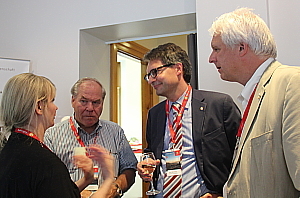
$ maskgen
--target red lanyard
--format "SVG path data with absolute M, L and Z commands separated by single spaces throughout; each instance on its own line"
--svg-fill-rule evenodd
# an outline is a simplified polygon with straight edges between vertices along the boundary
M 242 132 L 244 127 L 245 122 L 247 118 L 251 104 L 253 100 L 253 99 L 256 89 L 257 86 L 256 85 L 250 97 L 245 110 L 243 114 L 242 120 L 241 120 L 237 134 L 237 137 L 241 137 Z
M 179 112 L 174 122 L 175 127 L 174 128 L 177 129 L 177 128 L 181 123 L 182 118 L 185 107 L 187 103 L 188 99 L 190 95 L 191 89 L 192 89 L 190 85 L 189 85 L 185 95 L 184 98 L 183 102 L 179 110 Z M 176 136 L 176 132 L 175 132 L 172 126 L 172 124 L 169 117 L 170 111 L 170 107 L 169 100 L 166 101 L 166 107 L 165 105 L 166 110 L 166 114 L 168 119 L 168 125 L 171 137 L 171 140 L 174 144 L 175 142 Z
M 19 128 L 16 128 L 15 131 L 17 133 L 23 134 L 33 138 L 37 140 L 41 143 L 42 147 L 46 148 L 46 149 L 50 150 L 37 136 L 33 133 L 27 130 Z
M 76 128 L 72 119 L 72 118 L 71 116 L 69 120 L 70 126 L 77 140 L 82 147 L 85 147 L 85 145 L 78 133 L 77 129 Z
M 82 147 L 85 147 L 85 145 L 80 136 L 76 128 L 72 119 L 72 118 L 71 116 L 69 120 L 70 126 L 77 140 Z M 94 144 L 96 143 L 97 135 L 96 135 L 94 139 Z

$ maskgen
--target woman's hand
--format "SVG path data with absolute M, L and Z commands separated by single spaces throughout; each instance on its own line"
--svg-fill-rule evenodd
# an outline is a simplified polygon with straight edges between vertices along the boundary
M 88 181 L 92 182 L 94 179 L 94 174 L 93 163 L 91 159 L 88 156 L 84 155 L 75 155 L 74 157 L 73 155 L 74 163 L 74 164 L 84 172 L 84 177 L 86 181 Z
M 102 176 L 104 180 L 99 189 L 90 197 L 95 198 L 107 198 L 109 195 L 110 190 L 113 182 L 114 182 L 114 172 L 115 168 L 114 163 L 114 158 L 107 150 L 102 147 L 98 145 L 92 145 L 87 148 L 89 158 L 90 158 L 98 162 L 102 170 Z
M 94 160 L 98 162 L 98 163 L 101 167 L 102 171 L 102 176 L 104 180 L 110 178 L 114 178 L 114 157 L 104 148 L 98 145 L 92 145 L 87 148 L 89 158 Z

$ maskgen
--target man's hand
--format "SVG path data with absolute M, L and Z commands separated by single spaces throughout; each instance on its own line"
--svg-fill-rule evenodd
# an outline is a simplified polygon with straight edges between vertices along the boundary
M 121 197 L 118 195 L 122 194 L 128 190 L 133 184 L 134 183 L 136 174 L 135 175 L 136 170 L 134 169 L 126 169 L 121 173 L 115 181 L 110 184 L 108 196 L 105 197 L 108 198 L 114 198 Z
M 219 194 L 215 194 L 207 193 L 206 194 L 200 197 L 201 198 L 221 198 L 223 197 Z
M 145 181 L 152 181 L 152 173 L 149 173 L 147 169 L 143 168 L 143 165 L 149 164 L 149 160 L 148 158 L 148 162 L 142 161 L 137 164 L 137 168 L 139 176 Z M 158 165 L 159 165 L 160 161 L 161 160 L 152 160 L 154 161 L 153 164 Z
M 119 198 L 119 196 L 120 198 L 119 193 L 117 193 L 117 186 L 114 184 L 112 184 L 110 192 L 108 196 L 108 198 Z

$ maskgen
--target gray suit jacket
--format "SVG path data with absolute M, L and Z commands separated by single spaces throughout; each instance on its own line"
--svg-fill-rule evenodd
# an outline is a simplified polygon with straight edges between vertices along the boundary
M 254 198 L 276 198 L 288 198 L 299 197 L 300 183 L 300 68 L 282 65 L 275 60 L 266 70 L 259 81 L 255 95 L 247 118 L 233 165 L 227 184 L 225 188 L 228 197 L 245 198 L 249 197 Z

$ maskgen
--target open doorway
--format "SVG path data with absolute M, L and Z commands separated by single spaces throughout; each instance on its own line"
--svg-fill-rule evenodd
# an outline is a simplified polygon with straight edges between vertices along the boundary
M 117 99 L 118 123 L 124 130 L 127 138 L 138 160 L 142 150 L 142 110 L 142 88 L 140 80 L 141 71 L 142 69 L 140 60 L 119 51 L 117 54 L 118 69 L 117 76 L 118 80 L 117 95 Z M 136 197 L 142 197 L 142 181 L 139 179 L 137 177 L 134 184 L 124 196 L 129 197 L 136 194 Z
M 130 143 L 142 146 L 142 88 L 140 80 L 141 71 L 142 69 L 140 60 L 127 55 L 121 52 L 117 52 L 118 72 L 118 84 L 117 91 L 118 103 L 117 101 L 118 109 L 118 122 L 121 127 L 126 131 L 126 137 Z M 139 149 L 137 146 L 133 148 Z
M 110 98 L 111 120 L 118 123 L 124 130 L 126 136 L 138 160 L 142 151 L 142 148 L 145 148 L 145 132 L 147 113 L 152 106 L 158 102 L 158 97 L 152 93 L 154 92 L 142 77 L 146 74 L 146 67 L 142 60 L 144 55 L 149 49 L 146 48 L 134 42 L 124 42 L 122 43 L 111 44 L 111 66 L 110 71 L 111 75 Z M 139 177 L 137 175 L 135 183 L 123 197 L 143 197 L 144 191 L 142 190 L 147 188 Z

